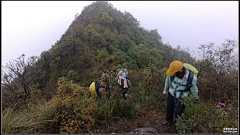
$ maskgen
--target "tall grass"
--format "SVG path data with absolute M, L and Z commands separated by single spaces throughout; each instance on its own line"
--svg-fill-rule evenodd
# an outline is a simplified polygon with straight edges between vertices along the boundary
M 51 117 L 50 113 L 46 110 L 45 105 L 43 102 L 42 104 L 38 104 L 38 105 L 34 107 L 34 106 L 29 104 L 28 107 L 29 108 L 23 108 L 19 110 L 15 110 L 16 106 L 16 104 L 10 107 L 5 109 L 2 114 L 2 132 L 5 134 L 18 133 L 22 134 L 23 133 L 29 133 L 36 132 L 36 129 L 39 130 L 41 125 L 45 124 L 51 121 Z
M 98 112 L 103 114 L 105 119 L 106 120 L 111 119 L 111 117 L 115 115 L 113 113 L 115 106 L 115 101 L 114 103 L 113 99 L 109 99 L 107 100 L 105 101 L 107 102 L 97 102 L 97 106 L 98 106 L 97 110 Z
M 109 120 L 113 118 L 114 117 L 125 117 L 132 118 L 137 117 L 141 107 L 140 104 L 135 102 L 130 99 L 125 100 L 121 98 L 120 94 L 119 96 L 113 97 L 112 97 L 109 99 L 107 99 L 103 102 L 100 100 L 97 101 L 96 118 L 96 119 L 100 119 Z

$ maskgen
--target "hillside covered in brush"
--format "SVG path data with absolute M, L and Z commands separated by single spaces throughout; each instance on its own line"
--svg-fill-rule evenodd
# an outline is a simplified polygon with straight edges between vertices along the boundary
M 42 52 L 40 62 L 42 66 L 41 68 L 45 71 L 45 76 L 51 85 L 56 84 L 58 77 L 67 76 L 68 71 L 73 70 L 78 77 L 76 81 L 85 86 L 89 85 L 91 81 L 95 80 L 100 76 L 102 72 L 101 68 L 110 67 L 112 71 L 122 67 L 129 69 L 142 69 L 150 66 L 154 66 L 159 69 L 163 68 L 166 61 L 170 62 L 171 58 L 167 50 L 169 47 L 163 43 L 161 37 L 156 30 L 147 30 L 139 26 L 140 22 L 129 13 L 127 12 L 122 13 L 113 7 L 107 2 L 96 2 L 84 8 L 81 14 L 77 16 L 60 40 L 48 51 Z

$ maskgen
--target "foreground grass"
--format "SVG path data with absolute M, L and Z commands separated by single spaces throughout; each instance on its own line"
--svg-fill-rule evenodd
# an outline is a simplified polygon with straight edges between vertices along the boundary
M 39 103 L 38 105 L 34 106 L 30 104 L 29 103 L 28 108 L 23 108 L 19 110 L 15 110 L 15 105 L 8 108 L 3 111 L 2 116 L 2 130 L 3 134 L 13 134 L 17 133 L 21 134 L 26 133 L 38 133 L 43 127 L 42 125 L 46 124 L 50 122 L 51 122 L 51 116 L 48 111 L 45 107 L 45 103 Z

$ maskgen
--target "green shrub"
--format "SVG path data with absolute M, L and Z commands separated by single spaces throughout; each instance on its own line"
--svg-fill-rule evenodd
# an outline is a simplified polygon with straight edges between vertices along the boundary
M 66 78 L 70 81 L 71 80 L 75 83 L 76 83 L 78 79 L 77 78 L 76 74 L 74 70 L 70 70 L 68 73 L 68 74 Z
M 129 115 L 133 118 L 137 117 L 140 111 L 141 107 L 141 105 L 137 103 L 134 103 L 131 110 L 131 115 Z
M 196 122 L 196 118 L 194 112 L 195 112 L 193 108 L 193 106 L 195 106 L 198 101 L 198 98 L 197 98 L 192 95 L 190 95 L 181 99 L 182 104 L 184 104 L 186 108 L 185 112 L 187 112 L 188 115 L 184 115 L 186 114 L 184 113 L 183 112 L 181 116 L 176 119 L 176 129 L 178 132 L 179 133 L 197 133 L 196 128 L 197 124 Z
M 65 77 L 59 78 L 57 95 L 54 96 L 51 101 L 48 102 L 48 106 L 55 114 L 54 120 L 55 120 L 57 125 L 59 125 L 60 131 L 60 133 L 91 133 L 91 127 L 94 123 L 94 119 L 91 117 L 92 113 L 95 109 L 95 101 L 93 97 L 90 97 L 90 95 L 89 91 L 78 85 L 68 81 Z
M 179 116 L 176 121 L 176 129 L 178 132 L 178 133 L 182 134 L 197 133 L 196 129 L 195 131 L 197 125 L 196 120 L 194 119 L 197 119 L 193 116 L 187 118 L 183 116 L 185 115 L 183 113 L 180 118 Z
M 178 133 L 223 133 L 223 128 L 234 128 L 238 127 L 238 117 L 237 112 L 238 114 L 237 107 L 238 105 L 233 102 L 232 104 L 228 103 L 229 99 L 226 103 L 218 103 L 217 107 L 215 102 L 211 100 L 210 100 L 206 102 L 206 101 L 199 100 L 194 97 L 191 94 L 189 97 L 185 97 L 181 100 L 185 105 L 186 107 L 182 116 L 177 118 L 176 121 L 176 129 Z

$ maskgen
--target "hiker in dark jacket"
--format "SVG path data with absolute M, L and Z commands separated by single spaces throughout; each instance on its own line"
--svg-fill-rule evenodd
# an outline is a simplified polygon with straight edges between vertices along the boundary
M 169 68 L 166 73 L 167 75 L 165 82 L 165 86 L 164 89 L 163 94 L 167 94 L 168 92 L 167 105 L 167 113 L 166 118 L 163 122 L 164 125 L 168 123 L 173 121 L 174 107 L 175 109 L 175 118 L 176 118 L 182 114 L 185 108 L 185 105 L 180 103 L 180 98 L 182 98 L 186 96 L 191 92 L 193 95 L 193 96 L 198 97 L 197 78 L 194 74 L 189 70 L 184 67 L 182 62 L 178 61 L 172 61 L 174 62 L 170 63 Z M 186 87 L 187 83 L 190 73 L 191 72 L 192 76 L 192 81 L 190 89 L 186 90 L 187 86 Z M 170 79 L 173 78 L 173 80 Z M 168 91 L 169 89 L 169 93 Z

